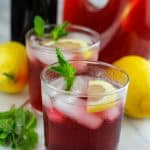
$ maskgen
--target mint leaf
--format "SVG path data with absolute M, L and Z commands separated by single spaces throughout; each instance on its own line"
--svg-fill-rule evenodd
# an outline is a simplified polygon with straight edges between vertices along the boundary
M 17 150 L 34 150 L 32 149 L 36 147 L 37 140 L 38 142 L 38 137 L 36 132 L 34 130 L 30 129 L 29 130 L 25 130 L 22 138 L 20 138 L 19 142 L 18 140 Z
M 66 77 L 68 78 L 64 78 L 66 82 L 66 89 L 68 92 L 71 88 L 74 82 L 75 78 L 76 77 Z
M 68 31 L 66 29 L 69 24 L 68 22 L 64 22 L 63 24 L 57 26 L 50 32 L 50 36 L 53 40 L 57 41 L 58 40 L 62 37 L 67 35 L 68 33 Z M 38 16 L 35 16 L 34 21 L 34 30 L 37 35 L 41 37 L 45 36 L 44 35 L 46 22 L 45 24 L 45 22 L 42 17 Z
M 42 17 L 39 16 L 35 16 L 34 21 L 34 29 L 35 33 L 39 36 L 44 36 L 45 26 L 45 22 L 42 18 Z
M 53 40 L 57 41 L 58 40 L 62 37 L 67 35 L 68 33 L 68 31 L 66 29 L 69 24 L 68 22 L 64 22 L 63 24 L 57 26 L 51 31 L 50 36 Z
M 7 137 L 3 139 L 0 139 L 0 145 L 5 146 L 5 145 L 9 145 L 11 140 L 10 141 L 10 136 L 8 134 Z
M 8 119 L 12 117 L 15 111 L 15 109 L 11 109 L 8 111 L 4 112 L 0 112 L 0 117 L 1 121 L 3 119 Z M 2 125 L 0 122 L 0 127 Z
M 8 135 L 8 133 L 2 132 L 4 133 L 0 133 L 0 140 L 6 139 Z
M 12 130 L 13 132 L 13 127 L 14 121 L 11 119 L 0 119 L 0 145 L 9 145 L 10 143 L 10 137 Z
M 10 118 L 12 115 L 10 115 L 10 113 L 3 112 L 5 113 L 0 113 L 0 145 L 9 145 L 11 142 L 10 143 L 11 139 L 11 134 L 13 131 L 14 120 Z M 10 112 L 12 113 L 12 109 Z
M 26 122 L 26 129 L 28 129 L 35 128 L 37 124 L 37 122 L 36 117 L 32 115 L 33 114 L 29 112 L 28 115 L 28 120 Z
M 66 89 L 68 92 L 71 88 L 74 82 L 75 78 L 76 69 L 70 64 L 69 63 L 65 58 L 64 59 L 63 53 L 62 53 L 60 48 L 56 48 L 56 52 L 59 65 L 55 66 L 52 66 L 50 69 L 55 72 L 56 72 L 62 76 L 63 76 L 65 81 L 66 81 Z
M 27 110 L 22 108 L 17 108 L 19 109 L 12 109 L 8 111 L 0 113 L 0 145 L 9 146 L 14 150 L 32 150 L 34 149 L 36 145 L 38 140 L 38 136 L 36 132 L 35 131 L 36 124 L 37 122 L 36 118 L 31 112 Z
M 14 119 L 13 121 L 10 117 L 9 119 L 0 119 L 0 136 L 2 132 L 3 134 L 4 132 L 7 133 L 5 132 L 10 133 L 13 129 Z

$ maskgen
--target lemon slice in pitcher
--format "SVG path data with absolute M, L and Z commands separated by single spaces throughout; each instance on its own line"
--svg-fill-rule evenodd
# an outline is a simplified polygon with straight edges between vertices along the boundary
M 111 84 L 103 80 L 93 80 L 89 81 L 88 93 L 87 110 L 89 112 L 98 112 L 106 110 L 112 107 L 116 104 L 117 96 L 115 92 L 116 88 Z M 107 92 L 112 92 L 109 94 L 107 94 Z M 106 96 L 105 94 L 106 92 Z

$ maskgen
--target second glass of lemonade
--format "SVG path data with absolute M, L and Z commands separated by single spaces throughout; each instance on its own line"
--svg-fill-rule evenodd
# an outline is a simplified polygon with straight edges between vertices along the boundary
M 33 108 L 34 108 L 39 111 L 42 111 L 41 93 L 40 74 L 41 70 L 46 66 L 53 63 L 57 62 L 57 60 L 55 52 L 55 48 L 58 47 L 62 49 L 64 54 L 67 59 L 72 60 L 87 60 L 96 61 L 98 58 L 98 56 L 100 48 L 100 37 L 98 33 L 88 28 L 80 26 L 74 25 L 69 25 L 67 28 L 68 34 L 60 39 L 56 41 L 55 41 L 49 37 L 50 33 L 56 26 L 57 25 L 49 25 L 45 26 L 45 33 L 44 37 L 38 37 L 32 28 L 27 34 L 26 37 L 26 45 L 28 54 L 29 62 L 30 73 L 29 78 L 29 84 L 30 102 Z

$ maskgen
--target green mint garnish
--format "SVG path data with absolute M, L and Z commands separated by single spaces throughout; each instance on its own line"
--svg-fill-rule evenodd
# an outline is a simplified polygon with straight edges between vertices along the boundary
M 62 76 L 63 76 L 66 82 L 66 89 L 68 92 L 71 88 L 74 82 L 75 78 L 76 69 L 70 64 L 69 63 L 65 58 L 62 53 L 61 49 L 60 48 L 56 48 L 56 51 L 58 62 L 59 65 L 55 66 L 52 66 L 50 69 L 55 72 L 56 72 Z
M 8 111 L 0 113 L 0 145 L 6 146 L 10 146 L 13 150 L 34 150 L 38 141 L 38 136 L 35 130 L 35 129 L 37 122 L 36 118 L 32 113 L 25 109 L 21 108 L 13 108 Z
M 68 31 L 66 29 L 69 24 L 68 22 L 64 22 L 63 24 L 57 26 L 51 31 L 50 36 L 53 40 L 57 41 L 58 40 L 62 37 L 67 35 L 68 33 Z
M 39 36 L 44 36 L 45 28 L 45 21 L 41 18 L 43 17 L 37 16 L 35 16 L 34 21 L 34 29 L 35 33 Z
M 60 39 L 62 37 L 67 35 L 68 33 L 68 31 L 66 29 L 69 24 L 68 22 L 64 22 L 64 23 L 55 27 L 50 33 L 51 34 L 49 34 L 52 39 L 56 41 Z M 34 30 L 37 35 L 43 37 L 45 32 L 45 26 L 46 24 L 43 18 L 39 16 L 35 16 L 34 21 Z

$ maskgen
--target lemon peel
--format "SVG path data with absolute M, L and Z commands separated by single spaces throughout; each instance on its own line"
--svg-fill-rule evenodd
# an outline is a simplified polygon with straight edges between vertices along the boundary
M 89 97 L 87 103 L 87 112 L 98 112 L 103 111 L 112 107 L 116 104 L 117 95 L 115 93 L 116 88 L 111 84 L 103 80 L 91 80 L 90 82 L 89 80 L 88 96 Z M 110 92 L 113 94 L 103 95 L 108 92 Z

